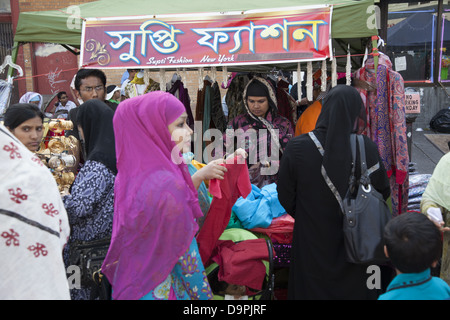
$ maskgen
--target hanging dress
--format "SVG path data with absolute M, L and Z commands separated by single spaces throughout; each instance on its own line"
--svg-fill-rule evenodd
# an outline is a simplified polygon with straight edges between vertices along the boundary
M 409 161 L 406 131 L 406 107 L 404 89 L 404 82 L 402 76 L 397 72 L 392 69 L 392 63 L 386 55 L 380 53 L 377 72 L 374 72 L 374 58 L 369 58 L 364 67 L 356 71 L 355 76 L 357 78 L 377 85 L 377 90 L 372 92 L 357 88 L 360 93 L 366 107 L 367 117 L 367 127 L 366 134 L 376 143 L 391 184 L 392 208 L 394 216 L 406 212 L 408 199 L 408 171 Z

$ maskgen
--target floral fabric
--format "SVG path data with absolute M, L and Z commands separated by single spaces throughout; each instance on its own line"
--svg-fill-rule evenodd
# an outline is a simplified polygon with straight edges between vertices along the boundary
M 213 298 L 212 293 L 202 261 L 200 257 L 196 240 L 194 238 L 189 248 L 183 256 L 181 256 L 171 272 L 165 280 L 153 290 L 140 299 L 142 300 L 209 300 Z
M 71 243 L 76 240 L 87 241 L 98 240 L 110 236 L 112 232 L 114 193 L 113 189 L 115 176 L 106 166 L 99 162 L 88 160 L 81 169 L 76 178 L 72 187 L 71 194 L 63 198 L 64 204 L 68 214 L 71 227 L 71 235 L 67 245 L 64 249 L 64 260 L 66 267 L 69 265 L 69 250 Z M 80 289 L 72 289 L 71 292 L 72 299 L 89 299 L 90 288 L 82 288 Z
M 288 142 L 294 135 L 294 130 L 289 120 L 281 116 L 273 118 L 270 112 L 265 119 L 272 124 L 274 130 L 278 130 L 278 137 L 275 138 L 279 140 L 281 149 L 278 155 L 271 155 L 271 149 L 276 147 L 271 145 L 275 142 L 271 138 L 271 134 L 267 126 L 252 118 L 246 114 L 239 115 L 229 122 L 227 129 L 234 129 L 232 130 L 227 130 L 224 136 L 225 141 L 224 152 L 227 153 L 241 147 L 247 152 L 248 156 L 247 162 L 250 166 L 255 165 L 259 162 L 270 161 L 271 165 L 278 168 L 282 152 L 285 148 Z M 263 187 L 263 185 L 277 182 L 277 174 L 270 176 L 266 176 L 263 184 L 258 181 L 260 169 L 250 170 L 250 176 L 251 182 L 259 187 Z M 250 139 L 244 137 L 251 136 L 249 129 L 254 129 L 256 139 Z M 238 145 L 232 146 L 235 142 L 233 137 L 237 137 L 237 141 Z M 238 144 L 242 141 L 243 145 Z

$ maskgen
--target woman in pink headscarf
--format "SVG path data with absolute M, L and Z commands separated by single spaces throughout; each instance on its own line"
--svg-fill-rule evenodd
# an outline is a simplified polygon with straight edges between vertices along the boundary
M 116 152 L 118 172 L 115 183 L 115 206 L 111 245 L 102 267 L 103 272 L 112 284 L 112 299 L 148 299 L 153 300 L 166 299 L 212 299 L 212 293 L 198 251 L 195 235 L 198 229 L 197 219 L 202 216 L 198 200 L 197 191 L 194 186 L 186 164 L 182 160 L 181 151 L 186 144 L 190 144 L 192 131 L 186 123 L 187 117 L 184 105 L 172 94 L 156 91 L 122 102 L 116 111 L 113 122 L 116 140 Z

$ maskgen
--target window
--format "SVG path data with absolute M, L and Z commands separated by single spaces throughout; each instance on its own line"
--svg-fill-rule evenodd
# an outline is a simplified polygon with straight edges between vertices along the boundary
M 424 2 L 415 2 L 389 3 L 388 10 L 388 18 L 386 46 L 386 53 L 390 58 L 393 65 L 393 69 L 401 74 L 405 82 L 434 82 L 434 60 L 440 58 L 436 56 L 439 52 L 439 45 L 436 44 L 436 40 L 438 25 L 438 1 L 426 1 Z M 450 40 L 450 25 L 447 34 Z M 450 20 L 450 9 L 447 16 Z M 449 43 L 449 54 L 450 52 L 450 41 Z
M 11 13 L 11 9 L 10 0 L 0 0 L 0 13 Z

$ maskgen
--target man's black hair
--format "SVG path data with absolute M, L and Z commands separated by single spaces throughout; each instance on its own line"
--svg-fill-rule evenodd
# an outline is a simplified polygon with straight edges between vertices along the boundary
M 75 79 L 74 85 L 76 90 L 79 91 L 80 89 L 81 84 L 81 80 L 85 79 L 86 78 L 92 76 L 96 77 L 100 79 L 104 86 L 106 86 L 106 76 L 104 72 L 98 69 L 80 69 L 77 73 Z
M 62 95 L 66 94 L 66 95 L 68 94 L 64 91 L 59 91 L 61 92 L 58 92 L 57 96 L 58 100 L 61 99 Z

